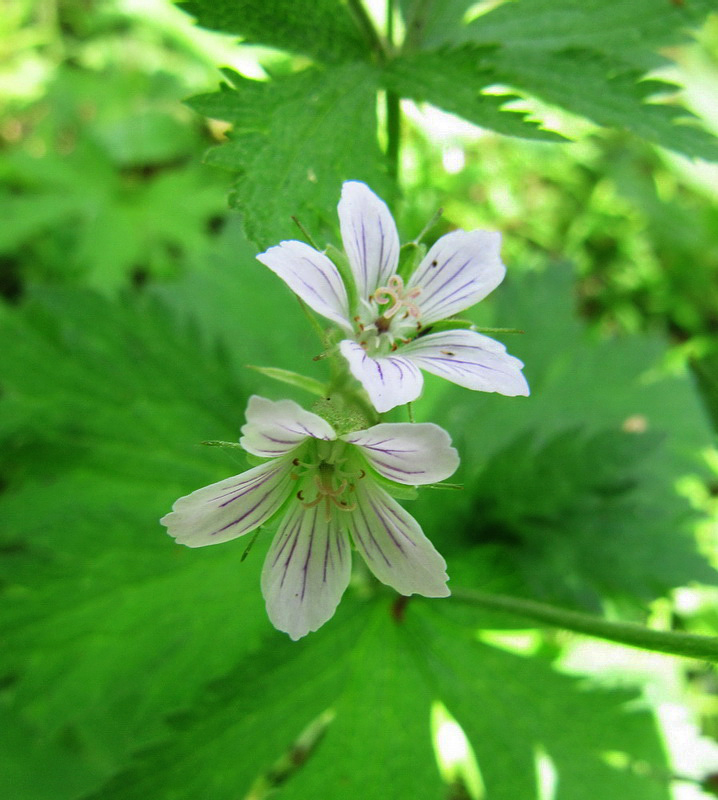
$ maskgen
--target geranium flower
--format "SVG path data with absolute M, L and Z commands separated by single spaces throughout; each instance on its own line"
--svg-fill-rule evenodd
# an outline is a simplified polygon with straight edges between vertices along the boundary
M 299 241 L 284 241 L 256 257 L 278 275 L 312 309 L 338 325 L 347 336 L 338 346 L 355 378 L 360 381 L 377 411 L 382 412 L 416 399 L 424 386 L 421 368 L 467 388 L 512 396 L 529 394 L 528 386 L 521 372 L 522 362 L 506 353 L 505 345 L 468 328 L 429 333 L 431 325 L 461 312 L 487 296 L 502 281 L 506 270 L 500 259 L 500 234 L 496 232 L 456 230 L 438 239 L 406 283 L 398 273 L 400 244 L 396 226 L 387 206 L 363 182 L 351 181 L 344 183 L 338 209 L 342 239 L 356 289 L 357 302 L 350 308 L 350 295 L 335 264 L 326 255 Z
M 414 518 L 395 501 L 380 484 L 380 480 L 413 486 L 444 480 L 456 470 L 459 460 L 446 431 L 433 424 L 383 424 L 338 436 L 328 422 L 288 400 L 274 402 L 254 395 L 250 400 L 240 443 L 247 452 L 270 460 L 243 473 L 198 490 L 178 500 L 161 522 L 178 542 L 192 547 L 219 544 L 251 532 L 283 510 L 283 516 L 266 558 L 261 579 L 268 615 L 274 625 L 295 640 L 320 627 L 332 616 L 350 580 L 352 542 L 376 577 L 403 595 L 420 594 L 429 597 L 449 596 L 445 561 L 429 541 Z

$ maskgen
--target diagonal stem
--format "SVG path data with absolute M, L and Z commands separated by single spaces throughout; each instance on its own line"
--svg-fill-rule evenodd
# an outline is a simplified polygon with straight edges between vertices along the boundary
M 642 649 L 705 660 L 718 662 L 718 637 L 653 630 L 634 623 L 616 622 L 534 601 L 521 598 L 462 589 L 453 590 L 452 596 L 458 601 L 512 614 L 529 619 L 595 637 Z

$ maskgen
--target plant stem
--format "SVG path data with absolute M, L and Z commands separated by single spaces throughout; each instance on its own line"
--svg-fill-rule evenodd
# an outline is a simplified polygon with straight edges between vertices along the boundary
M 392 179 L 398 182 L 399 170 L 399 159 L 401 128 L 399 97 L 396 93 L 390 91 L 386 91 L 386 98 L 387 147 L 386 152 L 389 174 Z
M 459 589 L 453 591 L 453 597 L 459 601 L 498 611 L 506 612 L 550 625 L 637 648 L 710 661 L 718 661 L 718 637 L 653 630 L 637 624 L 610 621 L 587 614 L 568 610 L 530 600 L 514 597 Z
M 376 55 L 380 63 L 384 63 L 387 59 L 387 50 L 372 21 L 362 3 L 361 0 L 348 0 L 348 6 L 354 16 L 356 21 L 370 48 Z
M 394 181 L 398 183 L 400 141 L 401 133 L 400 106 L 400 97 L 389 89 L 386 94 L 387 154 L 389 175 Z M 390 55 L 393 51 L 394 43 L 394 0 L 387 0 L 387 44 Z

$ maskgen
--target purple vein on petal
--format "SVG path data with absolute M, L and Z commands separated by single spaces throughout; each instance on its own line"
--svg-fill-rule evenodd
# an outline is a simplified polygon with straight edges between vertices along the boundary
M 431 276 L 429 280 L 420 284 L 422 289 L 427 290 L 429 285 L 435 280 L 440 277 L 443 271 L 448 267 L 451 262 L 458 254 L 458 252 L 453 252 L 440 268 L 434 268 L 430 274 Z M 424 269 L 424 275 L 429 271 Z M 432 294 L 436 291 L 441 291 L 440 290 L 432 290 Z M 417 279 L 417 286 L 419 283 Z
M 334 296 L 339 306 L 342 307 L 345 301 L 339 295 L 336 288 L 321 267 L 316 264 L 306 256 L 302 256 L 302 260 L 307 263 L 318 271 Z M 312 284 L 307 283 L 300 274 L 295 272 L 296 276 L 301 283 L 320 300 L 324 302 L 322 297 Z
M 380 460 L 377 458 L 373 458 L 372 463 L 385 468 L 386 470 L 404 475 L 418 475 L 425 474 L 426 470 L 421 469 L 417 470 L 408 470 Z
M 379 274 L 377 278 L 381 278 L 383 272 L 386 265 L 384 261 L 384 234 L 382 221 L 380 215 L 377 218 L 380 234 L 380 243 L 379 266 Z
M 230 495 L 234 495 L 230 499 L 219 505 L 220 509 L 224 507 L 244 496 L 249 492 L 259 487 L 283 469 L 284 465 L 279 465 L 274 469 L 248 480 L 241 481 L 226 491 L 210 500 L 209 502 L 214 502 Z
M 282 533 L 280 539 L 281 545 L 280 543 L 272 561 L 273 568 L 276 565 L 282 553 L 295 532 L 300 521 L 296 519 L 287 525 L 286 529 Z
M 459 291 L 462 291 L 472 284 L 473 280 L 470 280 L 445 297 L 437 297 L 447 285 L 456 280 L 456 279 L 471 262 L 472 259 L 469 259 L 455 272 L 450 276 L 437 288 L 431 290 L 429 299 L 427 304 L 423 303 L 421 305 L 422 314 L 425 315 L 438 305 L 440 305 Z M 426 286 L 421 287 L 428 292 Z
M 393 567 L 390 561 L 384 553 L 377 541 L 368 522 L 363 504 L 360 504 L 357 510 L 360 514 L 364 525 L 364 530 L 374 546 L 386 563 L 388 567 Z M 358 526 L 355 526 L 355 533 L 364 547 L 365 551 L 369 558 L 372 558 L 369 548 L 359 533 Z
M 280 583 L 280 587 L 283 587 L 287 574 L 288 569 L 298 543 L 301 532 L 301 519 L 298 520 L 292 533 L 294 540 L 290 550 L 285 561 L 282 576 Z
M 377 442 L 365 443 L 361 443 L 356 446 L 369 450 L 375 450 L 390 455 L 404 455 L 418 452 L 418 449 L 405 449 L 407 448 L 398 449 L 383 447 L 384 444 L 395 440 L 388 438 Z M 348 439 L 346 440 L 356 445 L 356 440 Z
M 306 557 L 302 569 L 303 575 L 300 601 L 303 601 L 305 596 L 308 573 L 308 569 L 314 543 L 318 515 L 317 511 L 317 507 L 315 507 L 313 516 L 311 533 L 309 535 L 309 539 Z
M 399 551 L 403 554 L 404 550 L 401 544 L 394 535 L 390 521 L 382 515 L 379 509 L 370 498 L 369 502 L 376 515 L 383 525 L 387 533 Z
M 401 534 L 412 546 L 417 547 L 416 542 L 404 531 L 403 526 L 405 524 L 396 510 L 390 506 L 386 506 L 386 510 L 394 517 L 397 522 L 396 528 L 397 532 Z

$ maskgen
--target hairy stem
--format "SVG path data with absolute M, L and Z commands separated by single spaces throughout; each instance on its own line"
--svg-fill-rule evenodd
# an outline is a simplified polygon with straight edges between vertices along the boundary
M 653 630 L 637 624 L 610 621 L 587 614 L 568 610 L 542 603 L 515 597 L 460 589 L 452 591 L 453 597 L 462 602 L 508 613 L 564 629 L 642 649 L 711 661 L 718 661 L 718 637 Z

